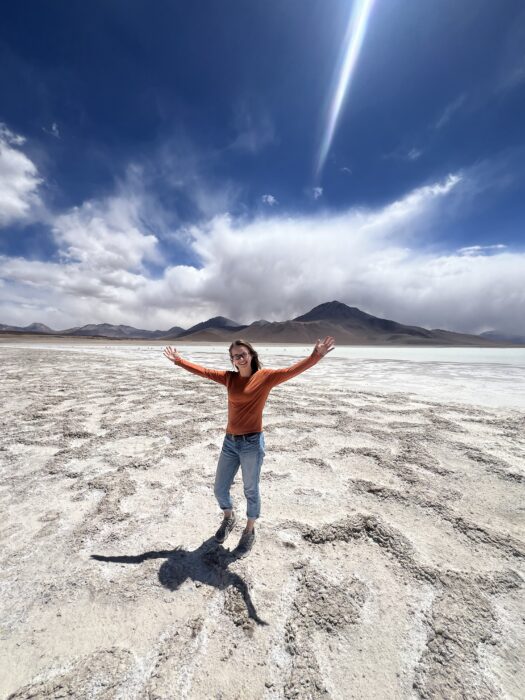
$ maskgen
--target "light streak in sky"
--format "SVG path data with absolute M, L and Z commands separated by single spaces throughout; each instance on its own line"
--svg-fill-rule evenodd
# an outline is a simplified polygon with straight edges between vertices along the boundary
M 344 100 L 353 74 L 354 74 L 357 62 L 366 31 L 368 21 L 374 0 L 355 0 L 353 6 L 344 41 L 338 68 L 327 112 L 327 122 L 323 135 L 316 163 L 316 178 L 318 179 L 324 166 L 333 138 Z

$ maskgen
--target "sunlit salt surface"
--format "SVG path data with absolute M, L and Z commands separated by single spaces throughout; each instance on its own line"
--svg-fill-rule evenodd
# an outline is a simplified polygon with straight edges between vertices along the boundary
M 318 382 L 337 388 L 344 376 L 346 387 L 383 392 L 410 392 L 433 400 L 465 403 L 504 408 L 525 408 L 525 348 L 427 348 L 346 346 L 337 348 L 319 364 L 293 381 Z M 104 354 L 111 358 L 118 358 L 127 363 L 140 363 L 150 367 L 165 367 L 167 371 L 178 371 L 162 356 L 162 346 L 126 344 L 82 344 L 17 343 L 6 346 L 32 351 Z M 192 345 L 181 346 L 181 355 L 203 365 L 222 369 L 230 369 L 227 343 L 219 346 Z M 264 366 L 273 367 L 286 366 L 309 354 L 313 346 L 300 346 L 258 345 L 257 349 Z

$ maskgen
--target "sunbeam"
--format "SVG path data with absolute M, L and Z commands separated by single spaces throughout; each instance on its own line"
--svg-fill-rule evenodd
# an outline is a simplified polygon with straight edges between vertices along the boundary
M 374 0 L 355 0 L 350 17 L 331 93 L 327 111 L 326 126 L 324 130 L 316 162 L 315 174 L 317 181 L 323 169 L 333 138 L 343 103 L 356 67 Z

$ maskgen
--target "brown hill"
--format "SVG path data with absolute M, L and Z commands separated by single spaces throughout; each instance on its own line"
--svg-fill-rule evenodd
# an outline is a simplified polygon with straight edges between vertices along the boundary
M 257 321 L 240 330 L 213 329 L 213 336 L 208 332 L 191 333 L 184 336 L 184 341 L 207 342 L 229 342 L 240 337 L 250 342 L 265 343 L 314 343 L 317 339 L 330 335 L 335 337 L 338 344 L 355 345 L 391 345 L 494 346 L 498 344 L 491 340 L 479 336 L 440 330 L 429 330 L 421 327 L 404 325 L 390 320 L 376 317 L 336 301 L 332 301 L 318 306 L 307 313 L 292 320 L 280 322 Z
M 93 336 L 124 339 L 168 339 L 175 344 L 182 342 L 228 343 L 237 338 L 241 338 L 258 343 L 298 344 L 310 344 L 328 335 L 334 336 L 338 344 L 349 345 L 385 345 L 480 346 L 492 347 L 513 345 L 512 343 L 485 337 L 437 329 L 431 330 L 416 326 L 405 325 L 394 321 L 377 317 L 337 301 L 332 301 L 317 306 L 305 314 L 290 320 L 275 322 L 260 320 L 244 327 L 224 317 L 215 317 L 186 330 L 175 326 L 168 331 L 148 331 L 121 325 L 117 326 L 106 324 L 89 325 L 64 331 L 54 331 L 47 329 L 48 333 L 64 336 Z M 16 331 L 27 333 L 29 328 L 34 332 L 39 328 L 39 335 L 46 334 L 45 327 L 35 324 L 22 330 L 0 325 L 0 334 Z

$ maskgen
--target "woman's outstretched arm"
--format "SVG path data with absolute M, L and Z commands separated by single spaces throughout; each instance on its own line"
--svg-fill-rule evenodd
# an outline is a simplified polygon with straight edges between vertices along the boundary
M 286 381 L 294 377 L 313 366 L 323 358 L 326 354 L 334 349 L 335 345 L 335 339 L 328 335 L 324 340 L 318 339 L 310 356 L 294 364 L 289 367 L 271 370 L 271 379 L 274 386 Z
M 222 370 L 209 369 L 183 359 L 176 349 L 169 346 L 164 349 L 163 354 L 168 360 L 194 374 L 217 382 L 226 385 L 227 372 Z

